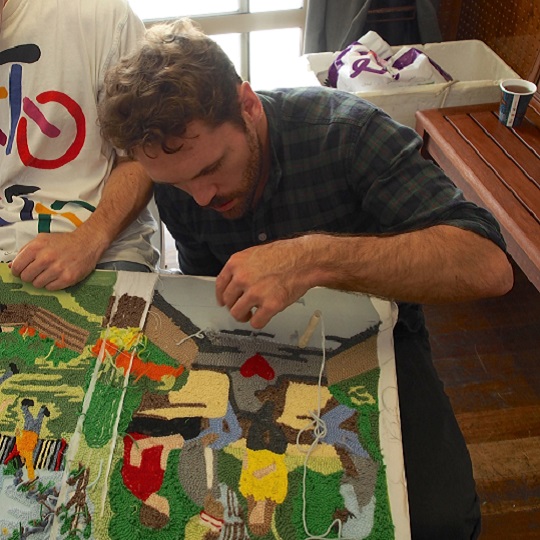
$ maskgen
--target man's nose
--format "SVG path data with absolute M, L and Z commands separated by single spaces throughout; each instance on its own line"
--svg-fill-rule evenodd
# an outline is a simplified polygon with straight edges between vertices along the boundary
M 189 188 L 188 194 L 194 199 L 197 204 L 202 207 L 207 206 L 212 200 L 217 193 L 217 188 L 213 185 L 195 181 Z

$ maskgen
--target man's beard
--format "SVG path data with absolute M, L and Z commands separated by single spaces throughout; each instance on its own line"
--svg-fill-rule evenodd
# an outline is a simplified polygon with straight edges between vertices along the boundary
M 236 191 L 225 196 L 214 197 L 208 206 L 213 207 L 218 207 L 234 199 L 238 199 L 237 204 L 231 209 L 220 213 L 224 218 L 230 220 L 235 220 L 244 216 L 253 205 L 255 195 L 261 179 L 262 163 L 262 143 L 255 133 L 247 131 L 246 134 L 249 152 L 249 160 L 243 173 L 241 185 Z

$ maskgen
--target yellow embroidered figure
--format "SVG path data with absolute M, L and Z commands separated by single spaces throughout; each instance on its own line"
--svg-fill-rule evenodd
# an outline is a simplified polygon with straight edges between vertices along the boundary
M 26 466 L 29 480 L 35 480 L 35 474 L 33 454 L 38 442 L 39 435 L 44 418 L 50 416 L 50 412 L 46 405 L 41 406 L 35 418 L 29 409 L 35 404 L 32 399 L 24 398 L 21 403 L 24 419 L 24 426 L 21 434 L 20 430 L 16 435 L 16 445 L 12 453 L 17 452 Z M 11 454 L 5 461 L 9 461 Z

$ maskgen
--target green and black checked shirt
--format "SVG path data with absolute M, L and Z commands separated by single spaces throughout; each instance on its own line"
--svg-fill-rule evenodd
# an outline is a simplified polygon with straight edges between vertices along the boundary
M 272 159 L 270 176 L 258 207 L 239 220 L 229 221 L 214 211 L 199 207 L 188 195 L 174 187 L 166 185 L 155 185 L 155 194 L 161 217 L 176 241 L 180 268 L 186 274 L 216 276 L 233 253 L 258 244 L 313 231 L 336 233 L 365 234 L 396 233 L 425 227 L 436 224 L 448 224 L 473 231 L 492 240 L 504 249 L 505 245 L 497 223 L 488 212 L 467 201 L 440 169 L 420 156 L 421 139 L 412 129 L 397 124 L 374 106 L 350 94 L 331 89 L 314 87 L 258 92 L 268 119 Z

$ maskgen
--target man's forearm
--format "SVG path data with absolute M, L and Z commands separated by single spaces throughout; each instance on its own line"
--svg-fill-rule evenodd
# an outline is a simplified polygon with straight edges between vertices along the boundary
M 492 242 L 474 233 L 449 226 L 439 225 L 427 229 L 391 236 L 339 236 L 315 233 L 249 248 L 233 254 L 216 279 L 216 297 L 219 304 L 227 307 L 234 318 L 243 322 L 249 321 L 254 328 L 262 328 L 278 313 L 296 301 L 312 287 L 319 286 L 366 293 L 392 300 L 419 303 L 455 302 L 505 294 L 511 287 L 513 279 L 511 266 L 504 252 Z
M 130 223 L 134 221 L 150 200 L 152 191 L 152 181 L 137 162 L 124 160 L 118 163 L 111 173 L 109 178 L 104 187 L 100 201 L 92 215 L 78 229 L 78 234 L 87 238 L 91 243 L 95 245 L 100 257 L 115 239 Z
M 504 294 L 511 288 L 513 280 L 511 266 L 505 253 L 492 242 L 472 232 L 445 225 L 438 225 L 430 228 L 392 236 L 377 236 L 355 237 L 322 235 L 316 234 L 303 237 L 308 258 L 313 262 L 308 280 L 313 284 L 346 290 L 364 292 L 396 300 L 423 303 L 435 303 L 461 301 Z

